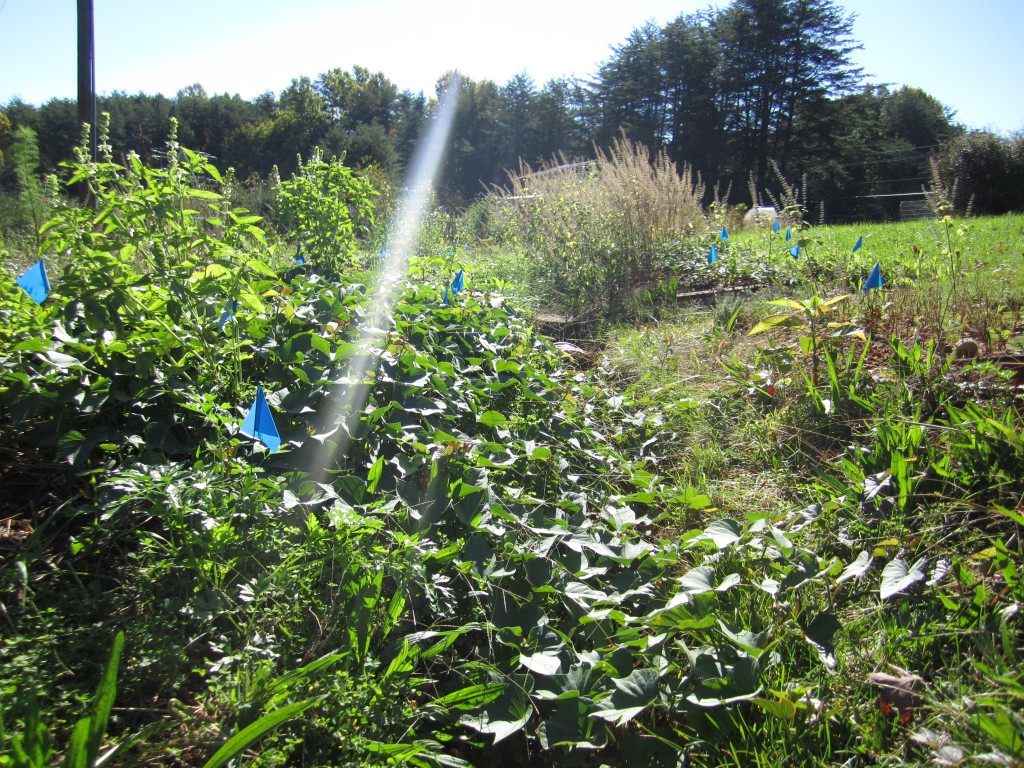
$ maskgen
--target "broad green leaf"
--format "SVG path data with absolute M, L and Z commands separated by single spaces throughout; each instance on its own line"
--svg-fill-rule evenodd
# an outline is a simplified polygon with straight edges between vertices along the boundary
M 384 456 L 379 456 L 371 467 L 368 474 L 366 489 L 370 494 L 374 493 L 383 473 L 384 461 Z
M 611 524 L 616 531 L 621 531 L 624 527 L 634 526 L 637 522 L 636 513 L 628 507 L 620 507 L 613 505 L 607 505 L 600 513 L 602 518 Z
M 842 583 L 850 579 L 859 578 L 870 570 L 872 559 L 871 553 L 865 550 L 860 553 L 857 558 L 846 567 L 837 579 L 837 583 Z
M 564 593 L 567 597 L 583 607 L 590 607 L 595 603 L 608 600 L 609 596 L 605 593 L 595 589 L 582 582 L 572 582 L 565 586 Z
M 207 278 L 215 278 L 232 275 L 231 271 L 226 267 L 217 263 L 211 263 L 199 268 L 193 272 L 191 279 L 196 280 Z
M 920 559 L 910 567 L 900 558 L 895 558 L 886 565 L 881 574 L 880 591 L 881 599 L 886 600 L 907 589 L 916 583 L 926 579 L 925 569 L 927 562 L 926 558 Z
M 714 579 L 714 572 L 712 568 L 708 566 L 701 566 L 688 571 L 680 580 L 680 584 L 683 590 L 690 594 L 699 594 L 715 590 Z
M 714 571 L 710 566 L 700 566 L 689 571 L 680 578 L 680 585 L 683 591 L 692 595 L 696 595 L 711 591 L 726 592 L 741 581 L 739 574 L 734 573 L 727 575 L 720 584 L 715 585 L 714 580 L 715 576 Z
M 817 614 L 804 631 L 806 641 L 814 648 L 823 664 L 829 669 L 834 669 L 837 664 L 837 660 L 835 656 L 834 637 L 842 626 L 834 614 L 827 611 Z
M 597 726 L 589 704 L 578 698 L 558 701 L 555 711 L 539 725 L 537 735 L 543 749 L 552 749 L 559 745 L 563 745 L 582 749 L 600 749 L 608 742 L 607 729 Z
M 500 412 L 489 410 L 480 415 L 477 420 L 478 422 L 490 427 L 496 427 L 505 425 L 507 422 L 507 418 Z
M 779 719 L 789 720 L 794 718 L 797 712 L 797 708 L 796 704 L 783 694 L 779 699 L 766 699 L 761 697 L 757 697 L 750 699 L 751 702 L 770 714 Z
M 700 493 L 695 489 L 687 487 L 683 492 L 674 496 L 674 500 L 684 504 L 690 508 L 696 510 L 701 510 L 711 506 L 712 501 L 709 496 Z
M 393 743 L 388 743 L 366 740 L 363 743 L 367 751 L 376 754 L 384 755 L 388 757 L 388 763 L 392 765 L 400 765 L 409 762 L 424 751 L 422 746 L 415 744 Z
M 223 196 L 210 190 L 205 190 L 193 188 L 188 190 L 189 197 L 205 200 L 217 200 L 222 199 Z
M 684 590 L 676 595 L 664 608 L 651 614 L 647 619 L 648 626 L 681 630 L 707 629 L 717 623 L 714 615 L 701 616 L 694 613 L 692 593 Z
M 464 714 L 460 719 L 460 723 L 480 733 L 493 735 L 495 744 L 519 731 L 526 725 L 533 711 L 525 691 L 529 681 L 528 675 L 514 675 L 510 685 L 507 685 L 504 695 L 475 712 Z
M 734 627 L 718 619 L 719 629 L 732 644 L 755 657 L 760 656 L 764 650 L 764 641 L 769 631 L 756 633 L 738 627 Z
M 202 166 L 203 171 L 209 175 L 220 184 L 225 183 L 217 167 L 211 163 L 207 163 Z
M 559 673 L 561 669 L 561 660 L 557 655 L 548 653 L 540 653 L 533 655 L 521 654 L 519 659 L 521 664 L 536 674 L 547 675 L 553 675 Z
M 247 267 L 267 277 L 275 279 L 279 276 L 276 271 L 264 262 L 258 259 L 249 259 L 244 263 Z
M 786 307 L 798 311 L 803 311 L 807 309 L 806 305 L 796 300 L 785 298 L 768 301 L 768 305 Z
M 330 356 L 331 354 L 331 346 L 329 341 L 322 337 L 316 334 L 310 334 L 310 341 L 311 347 L 325 355 Z
M 33 338 L 22 341 L 15 345 L 13 349 L 20 352 L 45 352 L 51 348 L 52 344 L 49 340 L 38 338 Z
M 718 592 L 725 592 L 741 582 L 741 576 L 737 573 L 731 573 L 724 578 L 714 590 Z
M 491 683 L 479 684 L 466 687 L 453 692 L 432 701 L 430 706 L 460 710 L 471 710 L 492 702 L 504 692 L 506 683 L 498 682 Z
M 58 440 L 58 455 L 67 460 L 70 464 L 75 465 L 77 460 L 79 451 L 84 447 L 86 439 L 84 435 L 76 430 L 73 430 L 61 436 Z
M 703 688 L 687 696 L 686 700 L 691 703 L 704 708 L 715 708 L 753 699 L 759 697 L 763 690 L 763 686 L 758 686 L 755 690 L 749 693 L 744 693 L 725 695 L 720 695 L 715 691 Z
M 698 540 L 711 540 L 718 549 L 723 549 L 734 543 L 740 539 L 742 534 L 742 529 L 738 521 L 726 518 L 717 521 L 706 528 Z
M 820 306 L 825 309 L 831 309 L 840 303 L 851 298 L 852 294 L 846 294 L 844 295 L 840 295 L 821 302 Z
M 792 315 L 776 315 L 765 319 L 756 324 L 748 333 L 748 336 L 754 335 L 778 328 L 803 328 L 808 324 L 801 317 Z
M 50 349 L 41 355 L 45 361 L 63 370 L 85 370 L 84 365 L 77 358 Z
M 256 313 L 261 314 L 265 312 L 266 308 L 264 303 L 258 295 L 250 291 L 244 291 L 239 295 L 239 299 L 244 306 Z

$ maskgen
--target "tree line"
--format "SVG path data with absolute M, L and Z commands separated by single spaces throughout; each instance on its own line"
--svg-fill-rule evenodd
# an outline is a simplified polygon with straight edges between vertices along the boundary
M 850 56 L 859 46 L 852 36 L 853 17 L 832 0 L 734 0 L 729 5 L 680 16 L 662 27 L 651 23 L 635 30 L 588 79 L 553 79 L 540 87 L 525 73 L 503 84 L 463 77 L 442 187 L 444 199 L 463 205 L 491 185 L 505 183 L 521 164 L 590 158 L 622 135 L 697 171 L 715 198 L 750 205 L 779 187 L 778 174 L 801 187 L 808 210 L 834 221 L 894 216 L 901 195 L 917 193 L 931 180 L 930 158 L 939 157 L 947 173 L 979 165 L 1003 167 L 998 183 L 975 169 L 979 190 L 968 190 L 990 213 L 1024 207 L 1024 189 L 1005 168 L 1024 156 L 1019 138 L 968 135 L 953 119 L 956 113 L 919 88 L 869 84 Z M 343 156 L 352 167 L 374 167 L 398 181 L 436 105 L 436 98 L 400 89 L 383 73 L 357 67 L 297 78 L 280 94 L 268 92 L 251 100 L 226 94 L 209 94 L 197 83 L 172 96 L 116 93 L 99 98 L 99 109 L 111 114 L 111 144 L 120 152 L 133 151 L 145 157 L 162 148 L 171 117 L 177 117 L 181 143 L 214 156 L 221 167 L 234 167 L 238 179 L 255 185 L 276 167 L 286 176 L 318 146 L 326 156 Z M 55 98 L 37 107 L 16 99 L 3 106 L 8 131 L 0 120 L 0 152 L 10 145 L 12 130 L 25 125 L 37 133 L 41 171 L 52 174 L 79 140 L 75 101 Z M 0 184 L 10 184 L 13 177 L 6 165 L 0 167 Z M 438 93 L 454 72 L 439 78 Z

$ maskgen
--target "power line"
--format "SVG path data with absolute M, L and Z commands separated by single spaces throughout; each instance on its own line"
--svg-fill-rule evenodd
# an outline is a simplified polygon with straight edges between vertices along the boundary
M 929 177 L 911 177 L 896 179 L 864 180 L 853 182 L 855 184 L 864 185 L 909 182 L 924 181 L 928 181 Z
M 934 144 L 917 147 L 909 148 L 903 148 L 875 153 L 865 160 L 856 161 L 839 165 L 838 167 L 854 167 L 852 166 L 864 167 L 914 159 L 918 158 L 920 152 L 940 146 L 940 144 Z M 892 155 L 892 157 L 885 157 L 888 155 Z
M 901 197 L 925 197 L 927 193 L 923 192 L 892 193 L 854 196 L 858 199 L 878 198 Z

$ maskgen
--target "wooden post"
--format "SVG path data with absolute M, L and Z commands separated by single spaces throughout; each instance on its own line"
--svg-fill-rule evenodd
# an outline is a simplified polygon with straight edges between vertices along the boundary
M 78 124 L 80 129 L 83 124 L 88 123 L 90 127 L 89 144 L 89 155 L 94 162 L 97 158 L 97 117 L 95 83 L 95 46 L 93 0 L 78 0 Z M 79 191 L 80 203 L 86 205 L 89 201 L 89 188 L 87 182 L 82 182 Z

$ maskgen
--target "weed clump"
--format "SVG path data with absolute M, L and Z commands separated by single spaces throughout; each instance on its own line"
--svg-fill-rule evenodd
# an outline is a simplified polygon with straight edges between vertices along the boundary
M 663 152 L 652 158 L 647 147 L 620 138 L 606 151 L 597 149 L 595 161 L 570 163 L 562 156 L 536 169 L 524 164 L 517 173 L 510 173 L 508 187 L 492 189 L 485 203 L 491 211 L 487 224 L 498 243 L 515 248 L 533 263 L 533 279 L 550 304 L 576 315 L 596 312 L 607 317 L 619 316 L 633 297 L 669 276 L 672 264 L 663 257 L 666 245 L 704 229 L 706 222 L 703 205 L 704 185 L 687 165 L 680 170 Z

